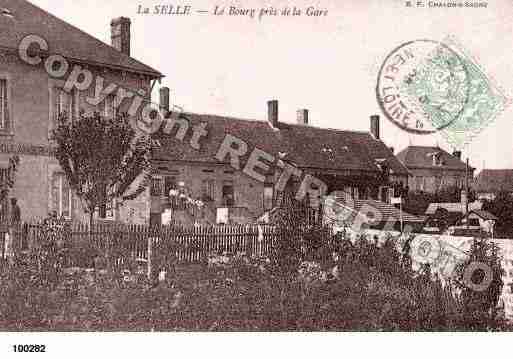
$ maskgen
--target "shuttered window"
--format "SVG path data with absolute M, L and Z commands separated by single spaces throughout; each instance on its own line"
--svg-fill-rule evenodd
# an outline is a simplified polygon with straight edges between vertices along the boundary
M 105 98 L 99 105 L 99 110 L 100 114 L 108 118 L 114 118 L 117 114 L 118 104 L 116 95 L 112 94 L 108 94 Z
M 59 217 L 62 216 L 66 218 L 71 218 L 72 195 L 70 187 L 63 173 L 54 173 L 51 180 L 51 209 L 56 212 Z
M 0 129 L 6 129 L 8 124 L 9 116 L 8 100 L 7 91 L 7 80 L 5 79 L 0 79 Z
M 64 91 L 62 88 L 56 87 L 54 90 L 54 120 L 58 119 L 59 115 L 65 115 L 68 121 L 72 121 L 76 120 L 77 107 L 76 94 L 75 88 L 69 92 Z

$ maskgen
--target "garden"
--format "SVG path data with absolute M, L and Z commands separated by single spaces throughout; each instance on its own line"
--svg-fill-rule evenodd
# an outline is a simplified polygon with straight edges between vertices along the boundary
M 37 245 L 2 264 L 0 275 L 0 330 L 5 331 L 425 331 L 506 330 L 508 326 L 497 309 L 500 291 L 502 287 L 500 262 L 494 251 L 485 240 L 475 242 L 470 256 L 486 262 L 494 269 L 494 281 L 486 290 L 478 292 L 467 289 L 457 275 L 451 284 L 443 283 L 431 271 L 429 265 L 424 265 L 419 272 L 413 271 L 408 244 L 400 245 L 397 238 L 391 236 L 379 242 L 362 234 L 359 238 L 351 240 L 342 233 L 334 235 L 320 223 L 307 225 L 302 224 L 300 205 L 295 204 L 279 215 L 275 224 L 277 241 L 264 257 L 241 252 L 207 252 L 195 263 L 182 263 L 175 257 L 177 242 L 171 241 L 161 244 L 154 258 L 151 274 L 135 260 L 119 264 L 112 250 L 102 251 L 89 244 L 75 249 L 85 258 L 93 253 L 93 260 L 87 260 L 82 267 L 64 265 L 63 257 L 69 254 L 71 249 L 66 243 L 64 227 L 53 227 Z

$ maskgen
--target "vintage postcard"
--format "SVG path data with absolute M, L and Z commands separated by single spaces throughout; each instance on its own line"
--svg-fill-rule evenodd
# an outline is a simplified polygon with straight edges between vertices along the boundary
M 185 331 L 188 356 L 214 355 L 207 350 L 227 338 L 247 352 L 256 332 L 270 336 L 293 332 L 297 341 L 286 347 L 300 348 L 319 332 L 344 340 L 358 331 L 363 339 L 377 332 L 508 332 L 513 330 L 513 56 L 513 2 L 509 0 L 424 1 L 388 0 L 255 0 L 251 1 L 195 0 L 184 2 L 153 0 L 0 0 L 0 321 L 1 355 L 15 356 L 25 352 L 71 355 L 63 336 L 70 334 L 76 351 L 88 355 L 117 353 L 121 346 L 125 356 L 152 355 L 143 349 L 146 343 L 158 352 Z M 298 355 L 321 355 L 300 349 Z M 89 337 L 91 345 L 77 349 Z

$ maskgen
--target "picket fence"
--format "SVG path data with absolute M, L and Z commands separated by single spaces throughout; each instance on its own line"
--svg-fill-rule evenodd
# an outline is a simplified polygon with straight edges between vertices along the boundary
M 91 267 L 97 254 L 108 253 L 119 264 L 134 261 L 144 262 L 148 261 L 148 253 L 167 250 L 171 249 L 179 262 L 191 263 L 203 261 L 211 254 L 234 253 L 243 252 L 250 256 L 265 256 L 269 255 L 276 240 L 276 235 L 274 227 L 269 225 L 232 225 L 202 226 L 170 226 L 152 227 L 141 225 L 103 224 L 96 224 L 90 229 L 88 225 L 80 224 L 73 224 L 61 232 L 61 236 L 54 236 L 62 239 L 62 247 L 66 249 L 63 256 L 64 266 L 75 267 Z M 10 235 L 13 239 L 13 251 L 25 252 L 49 242 L 51 235 L 44 231 L 43 226 L 36 224 L 24 223 L 10 228 Z M 2 243 L 2 257 L 5 257 L 6 245 Z M 5 241 L 6 236 L 0 233 L 1 240 Z

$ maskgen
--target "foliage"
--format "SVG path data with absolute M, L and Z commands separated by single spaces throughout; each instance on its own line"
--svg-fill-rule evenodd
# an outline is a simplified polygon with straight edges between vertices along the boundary
M 465 324 L 466 328 L 474 330 L 482 330 L 498 326 L 501 319 L 498 317 L 497 308 L 503 285 L 502 277 L 504 273 L 501 263 L 501 259 L 498 254 L 499 250 L 496 244 L 486 239 L 474 239 L 470 249 L 468 258 L 457 267 L 456 283 L 461 292 Z
M 56 157 L 65 173 L 71 187 L 79 198 L 83 200 L 91 221 L 95 209 L 111 202 L 115 199 L 120 202 L 135 198 L 144 191 L 148 183 L 150 174 L 150 152 L 152 143 L 150 139 L 137 133 L 130 124 L 127 115 L 119 115 L 112 118 L 101 116 L 96 112 L 93 116 L 82 115 L 78 121 L 68 121 L 65 115 L 59 117 L 58 126 L 53 132 L 52 138 L 57 143 Z M 144 179 L 134 191 L 131 186 L 142 174 Z
M 5 330 L 234 330 L 442 330 L 466 329 L 462 324 L 460 306 L 448 289 L 425 274 L 416 275 L 402 265 L 393 239 L 380 243 L 362 238 L 355 242 L 340 237 L 333 268 L 322 269 L 318 262 L 302 261 L 286 286 L 277 285 L 277 278 L 270 260 L 263 258 L 250 258 L 243 254 L 211 256 L 209 262 L 202 265 L 179 266 L 174 274 L 156 286 L 149 282 L 144 274 L 126 273 L 115 281 L 102 271 L 63 271 L 55 287 L 33 286 L 25 274 L 15 275 L 11 272 L 4 272 L 0 277 L 0 329 Z
M 404 210 L 409 213 L 416 214 L 424 214 L 430 203 L 459 203 L 461 200 L 461 188 L 452 186 L 450 187 L 444 188 L 435 193 L 431 193 L 420 191 L 410 191 L 405 201 Z M 476 199 L 474 191 L 469 191 L 468 199 L 469 203 L 474 201 Z
M 412 270 L 409 241 L 402 242 L 391 236 L 381 239 L 362 233 L 355 239 L 341 234 L 331 235 L 319 222 L 311 220 L 304 203 L 290 202 L 287 210 L 277 216 L 279 234 L 289 235 L 276 243 L 274 253 L 268 258 L 249 257 L 245 253 L 208 255 L 200 264 L 179 265 L 175 256 L 177 248 L 174 242 L 155 238 L 153 262 L 155 276 L 148 279 L 144 270 L 123 261 L 123 266 L 113 265 L 125 256 L 121 245 L 125 242 L 122 236 L 105 245 L 102 255 L 110 265 L 89 270 L 60 268 L 58 260 L 48 262 L 48 271 L 56 280 L 40 281 L 39 267 L 30 262 L 0 272 L 0 330 L 158 330 L 162 331 L 177 330 L 257 330 L 261 331 L 364 330 L 438 331 L 443 330 L 491 330 L 502 326 L 498 313 L 494 312 L 501 286 L 497 250 L 482 244 L 473 249 L 472 259 L 485 260 L 493 269 L 495 281 L 486 292 L 473 293 L 459 282 L 456 288 L 449 283 L 441 283 L 426 264 L 419 273 Z M 48 235 L 57 242 L 61 236 Z
M 499 192 L 493 201 L 486 201 L 483 205 L 483 209 L 488 211 L 496 216 L 498 219 L 497 223 L 495 227 L 495 231 L 498 236 L 511 237 L 513 236 L 513 197 L 510 193 L 506 192 Z
M 19 155 L 15 155 L 9 158 L 9 164 L 7 170 L 7 177 L 1 182 L 0 187 L 0 202 L 7 198 L 10 191 L 14 185 L 15 177 L 20 161 Z

